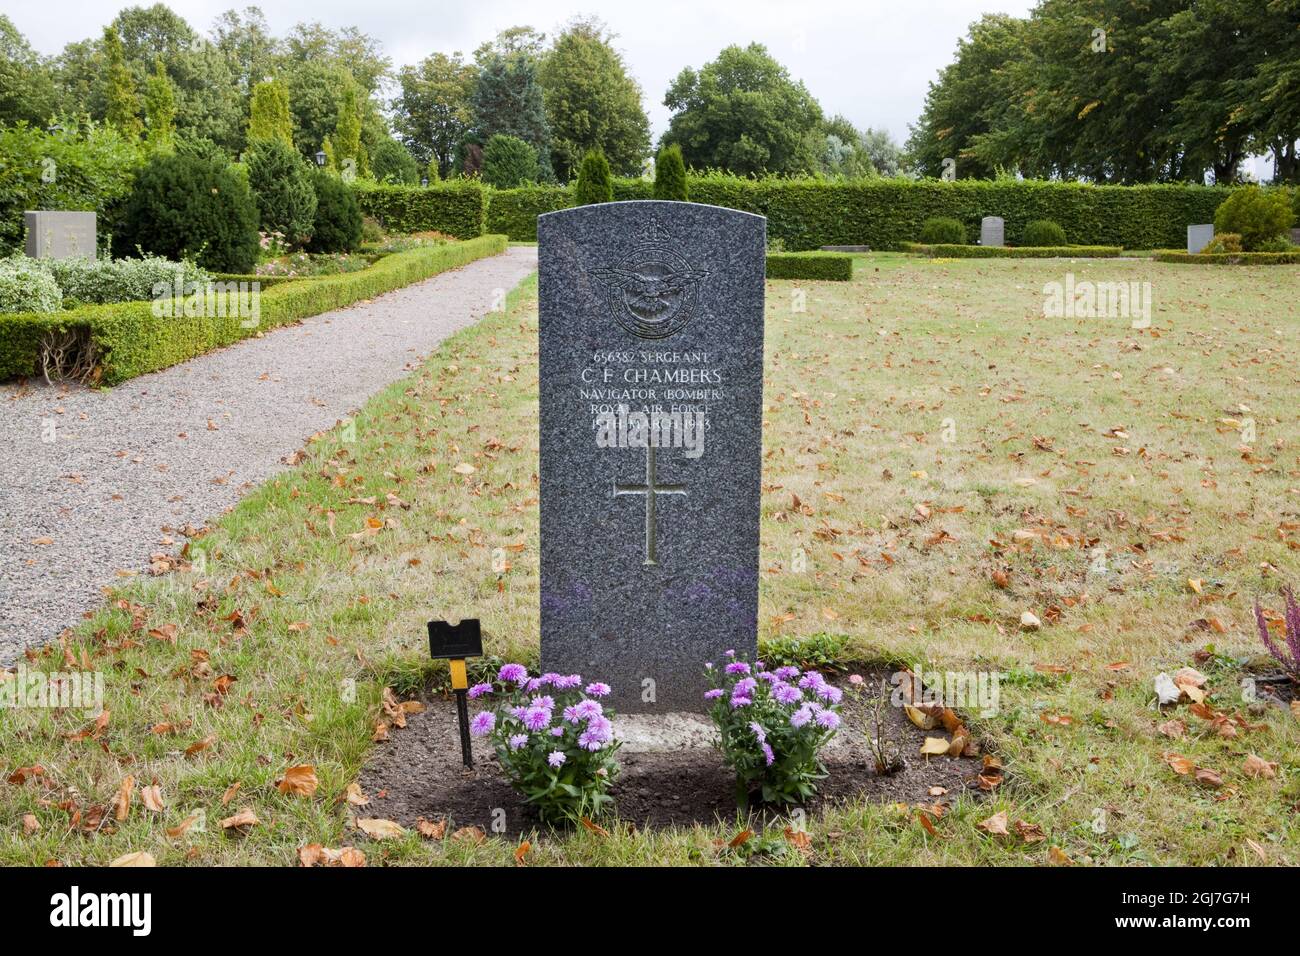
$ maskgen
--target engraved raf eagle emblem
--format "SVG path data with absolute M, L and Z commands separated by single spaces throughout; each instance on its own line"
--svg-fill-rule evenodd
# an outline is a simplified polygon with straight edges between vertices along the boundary
M 666 338 L 683 328 L 697 312 L 701 282 L 709 276 L 710 272 L 692 268 L 680 254 L 669 245 L 669 236 L 652 216 L 642 232 L 638 246 L 618 266 L 593 270 L 598 289 L 618 324 L 637 337 L 650 340 Z

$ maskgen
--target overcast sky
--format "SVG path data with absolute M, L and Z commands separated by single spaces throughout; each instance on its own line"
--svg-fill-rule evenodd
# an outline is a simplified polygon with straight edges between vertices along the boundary
M 549 34 L 575 14 L 597 14 L 619 35 L 616 42 L 641 87 L 656 138 L 665 128 L 668 114 L 661 101 L 672 78 L 686 65 L 698 67 L 731 43 L 762 42 L 796 79 L 802 79 L 829 114 L 842 113 L 859 126 L 885 127 L 901 144 L 922 106 L 928 83 L 952 58 L 957 40 L 971 21 L 988 11 L 1025 15 L 1033 0 L 807 0 L 800 2 L 636 0 L 267 0 L 260 4 L 274 33 L 281 36 L 297 21 L 318 21 L 332 28 L 353 25 L 381 41 L 396 66 L 415 62 L 432 52 L 470 51 L 508 26 L 527 24 Z M 68 42 L 98 35 L 124 3 L 101 0 L 47 0 L 10 5 L 6 12 L 39 52 L 55 54 Z M 169 0 L 168 5 L 204 34 L 219 13 L 248 0 Z

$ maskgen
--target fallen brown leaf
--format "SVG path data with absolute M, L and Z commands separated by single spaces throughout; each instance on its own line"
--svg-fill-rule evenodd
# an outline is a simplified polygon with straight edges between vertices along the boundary
M 465 826 L 454 831 L 451 837 L 452 841 L 458 843 L 468 843 L 474 845 L 482 845 L 486 840 L 486 836 L 485 832 L 482 828 L 475 826 Z
M 292 794 L 310 798 L 316 793 L 319 783 L 313 765 L 297 765 L 286 770 L 283 778 L 276 783 L 277 789 L 283 794 Z
M 1009 834 L 1008 827 L 1008 815 L 1006 811 L 1001 811 L 985 820 L 977 824 L 976 828 L 991 835 L 998 836 L 1005 836 Z
M 446 834 L 447 822 L 445 818 L 436 822 L 431 822 L 422 817 L 417 819 L 416 828 L 420 835 L 426 839 L 437 840 L 442 840 Z
M 221 821 L 221 827 L 225 830 L 256 826 L 259 822 L 254 812 L 251 808 L 243 808 L 234 815 Z
M 1275 779 L 1278 763 L 1266 761 L 1255 754 L 1251 753 L 1245 758 L 1243 770 L 1248 777 L 1259 779 Z
M 357 819 L 357 824 L 360 829 L 372 838 L 381 840 L 399 838 L 406 834 L 407 830 L 395 822 L 385 819 L 369 818 Z

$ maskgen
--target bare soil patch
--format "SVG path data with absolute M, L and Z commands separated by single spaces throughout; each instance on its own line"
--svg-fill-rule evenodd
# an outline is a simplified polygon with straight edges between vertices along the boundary
M 509 786 L 493 753 L 477 739 L 474 768 L 468 771 L 461 763 L 454 697 L 438 693 L 422 695 L 425 711 L 407 717 L 407 728 L 391 730 L 388 740 L 377 745 L 359 780 L 363 791 L 372 798 L 367 813 L 412 827 L 419 817 L 430 821 L 448 819 L 452 827 L 479 826 L 491 833 L 502 812 L 507 835 L 518 835 L 542 827 L 535 813 Z M 645 829 L 736 821 L 734 776 L 723 765 L 720 753 L 709 743 L 711 724 L 703 715 L 669 714 L 616 719 L 619 736 L 626 741 L 618 753 L 621 771 L 611 791 L 619 818 Z M 875 802 L 926 803 L 949 802 L 966 789 L 979 790 L 976 778 L 982 768 L 981 758 L 918 755 L 926 733 L 911 723 L 900 708 L 884 707 L 885 735 L 897 745 L 903 767 L 889 774 L 877 774 L 870 747 L 872 720 L 868 699 L 846 692 L 841 713 L 845 723 L 824 753 L 829 776 L 821 781 L 819 794 L 802 809 L 812 815 L 830 804 L 864 796 Z M 760 807 L 752 815 L 751 824 L 760 826 L 773 815 Z M 879 687 L 882 674 L 862 671 L 868 687 Z M 944 788 L 945 794 L 931 794 L 932 788 Z

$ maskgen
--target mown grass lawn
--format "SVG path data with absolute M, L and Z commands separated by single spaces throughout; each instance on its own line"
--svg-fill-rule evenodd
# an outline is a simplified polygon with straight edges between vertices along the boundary
M 999 713 L 971 724 L 1008 767 L 1005 782 L 986 799 L 959 798 L 929 831 L 910 808 L 858 803 L 809 821 L 810 847 L 799 851 L 778 835 L 726 849 L 736 824 L 671 832 L 538 835 L 528 863 L 1119 864 L 1300 864 L 1300 715 L 1283 707 L 1249 708 L 1240 686 L 1245 661 L 1260 654 L 1250 609 L 1257 595 L 1277 610 L 1279 585 L 1300 582 L 1300 428 L 1296 415 L 1299 275 L 1295 269 L 1171 266 L 1144 261 L 930 261 L 878 254 L 860 258 L 854 283 L 769 282 L 760 637 L 845 634 L 850 659 L 919 665 L 929 672 L 993 670 L 1004 672 Z M 256 491 L 190 545 L 190 569 L 123 583 L 104 610 L 26 665 L 54 671 L 86 662 L 107 675 L 106 718 L 75 712 L 0 710 L 3 776 L 39 764 L 24 784 L 0 782 L 0 862 L 86 864 L 145 850 L 161 864 L 294 864 L 303 845 L 356 846 L 374 863 L 513 863 L 515 843 L 366 839 L 350 821 L 383 812 L 346 799 L 382 720 L 384 686 L 401 696 L 439 673 L 424 657 L 427 618 L 481 617 L 491 654 L 536 660 L 537 596 L 536 283 L 512 294 L 509 309 L 450 339 L 416 375 L 376 396 L 354 420 L 309 443 L 301 463 Z M 1075 280 L 1150 281 L 1155 304 L 1150 330 L 1133 330 L 1128 320 L 1044 318 L 1043 284 Z M 1156 711 L 1153 677 L 1191 664 L 1207 675 L 1211 709 L 1247 718 L 1231 738 L 1183 705 Z M 1042 842 L 986 835 L 975 824 L 1000 811 L 1043 828 Z M 287 767 L 312 764 L 320 786 L 310 798 L 276 790 Z M 1219 772 L 1223 786 L 1211 789 L 1170 768 L 1167 753 Z M 1274 778 L 1247 773 L 1250 754 L 1278 764 Z M 236 830 L 219 822 L 247 808 L 259 822 Z M 134 795 L 120 822 L 115 801 L 130 776 Z M 142 804 L 142 788 L 157 785 L 161 811 Z M 1174 719 L 1187 728 L 1181 740 L 1156 729 Z M 1044 622 L 1035 632 L 1019 626 L 1026 610 Z

